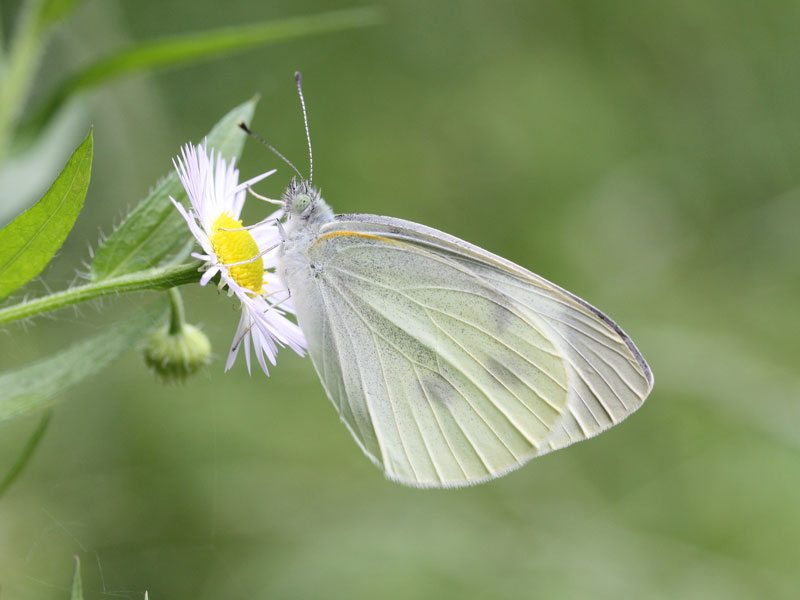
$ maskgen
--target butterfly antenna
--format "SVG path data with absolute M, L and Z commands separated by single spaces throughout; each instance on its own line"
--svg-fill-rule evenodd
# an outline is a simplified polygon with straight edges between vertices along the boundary
M 313 158 L 307 114 L 302 88 L 301 79 L 301 74 L 298 70 L 295 74 L 296 85 L 301 103 L 302 110 L 309 151 L 309 184 L 313 186 Z
M 246 133 L 258 141 L 263 145 L 270 150 L 294 170 L 301 179 L 304 178 L 300 172 L 291 161 L 289 161 L 286 157 L 270 144 L 260 136 L 249 129 L 243 121 L 239 121 L 238 126 Z

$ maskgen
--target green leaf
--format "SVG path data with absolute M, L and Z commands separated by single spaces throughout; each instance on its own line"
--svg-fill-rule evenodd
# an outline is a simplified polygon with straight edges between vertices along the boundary
M 92 130 L 72 155 L 67 164 L 46 193 L 36 204 L 20 215 L 0 231 L 0 299 L 6 297 L 40 273 L 63 243 L 73 226 L 82 207 L 90 181 L 93 145 Z
M 159 68 L 165 68 L 222 56 L 255 47 L 316 34 L 374 25 L 382 21 L 382 12 L 374 7 L 359 7 L 300 17 L 257 23 L 153 40 L 122 50 L 98 60 L 78 72 L 60 86 L 24 127 L 27 132 L 39 130 L 72 94 L 101 84 L 126 74 Z
M 45 0 L 43 3 L 39 13 L 39 26 L 44 27 L 63 19 L 71 13 L 77 6 L 81 0 Z
M 82 581 L 80 571 L 80 560 L 77 555 L 74 557 L 76 562 L 71 592 L 71 600 L 83 600 L 83 592 Z
M 97 373 L 144 338 L 154 326 L 163 322 L 167 311 L 167 302 L 160 301 L 134 316 L 107 329 L 100 334 L 75 344 L 63 351 L 17 370 L 0 374 L 0 422 L 37 411 L 55 404 L 66 389 L 86 378 Z
M 0 189 L 5 191 L 0 202 L 0 228 L 41 198 L 64 166 L 65 160 L 75 148 L 75 142 L 87 133 L 84 123 L 89 122 L 89 111 L 86 102 L 79 101 L 69 104 L 56 116 L 50 122 L 38 138 L 17 146 L 13 144 L 4 160 L 0 160 Z M 13 194 L 7 193 L 13 189 Z
M 46 431 L 52 416 L 52 411 L 49 411 L 44 414 L 35 430 L 33 432 L 25 445 L 19 457 L 4 478 L 0 482 L 0 498 L 4 495 L 7 490 L 22 472 L 30 460 L 43 437 Z
M 97 249 L 89 270 L 91 281 L 95 282 L 156 266 L 169 257 L 171 263 L 180 262 L 187 257 L 191 249 L 191 236 L 184 220 L 169 200 L 170 195 L 183 203 L 186 194 L 174 169 L 167 177 L 163 178 L 143 201 L 128 215 L 117 229 Z M 236 125 L 241 120 L 249 122 L 254 114 L 257 97 L 238 106 L 225 115 L 214 127 L 207 137 L 209 147 L 213 147 L 229 160 L 241 154 L 246 136 Z

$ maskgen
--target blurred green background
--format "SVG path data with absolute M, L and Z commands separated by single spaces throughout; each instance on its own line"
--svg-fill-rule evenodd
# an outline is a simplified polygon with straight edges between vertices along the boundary
M 86 95 L 63 125 L 60 166 L 93 122 L 96 148 L 92 184 L 78 225 L 43 278 L 53 289 L 67 286 L 102 230 L 107 233 L 170 167 L 181 143 L 201 137 L 224 112 L 259 91 L 262 97 L 253 126 L 302 168 L 306 163 L 305 139 L 292 74 L 303 71 L 315 156 L 315 181 L 337 212 L 369 212 L 406 218 L 448 231 L 530 268 L 605 309 L 634 338 L 655 372 L 655 389 L 643 408 L 623 424 L 595 439 L 542 458 L 497 481 L 458 491 L 419 491 L 387 482 L 360 452 L 326 398 L 309 362 L 284 350 L 270 378 L 239 365 L 224 375 L 224 358 L 239 318 L 230 300 L 198 286 L 185 289 L 188 316 L 211 336 L 217 358 L 208 371 L 182 386 L 158 385 L 135 352 L 97 378 L 68 391 L 27 471 L 0 501 L 0 583 L 3 599 L 67 598 L 76 554 L 82 561 L 86 598 L 202 598 L 800 598 L 800 376 L 797 369 L 800 194 L 800 7 L 786 2 L 585 0 L 434 2 L 384 2 L 385 22 L 377 27 L 306 38 L 180 69 L 128 78 Z M 86 0 L 48 46 L 35 94 L 44 94 L 79 64 L 131 41 L 349 6 L 319 1 Z M 123 296 L 2 330 L 0 369 L 15 367 L 85 337 L 156 296 Z M 279 173 L 260 186 L 261 193 L 280 194 L 291 173 L 255 143 L 248 143 L 241 166 L 244 177 L 278 166 Z M 37 421 L 35 417 L 4 424 L 0 433 L 0 473 L 12 463 Z M 6 182 L 3 193 L 52 181 L 34 169 L 29 179 Z M 3 27 L 8 33 L 18 2 L 2 1 Z M 258 220 L 265 208 L 252 204 L 246 220 Z

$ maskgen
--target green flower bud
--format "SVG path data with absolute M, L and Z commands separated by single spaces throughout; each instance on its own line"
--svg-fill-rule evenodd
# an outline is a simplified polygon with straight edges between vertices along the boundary
M 173 333 L 169 324 L 165 324 L 152 333 L 144 350 L 145 362 L 164 383 L 182 382 L 201 368 L 209 364 L 211 359 L 211 345 L 206 335 L 196 327 L 183 323 L 179 331 Z

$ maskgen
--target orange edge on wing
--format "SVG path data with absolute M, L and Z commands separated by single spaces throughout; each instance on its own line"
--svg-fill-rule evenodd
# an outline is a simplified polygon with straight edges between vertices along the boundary
M 350 236 L 378 240 L 387 242 L 398 243 L 394 240 L 384 237 L 371 234 L 362 233 L 350 231 L 334 231 L 322 235 L 315 240 L 315 244 L 327 238 L 342 236 Z

